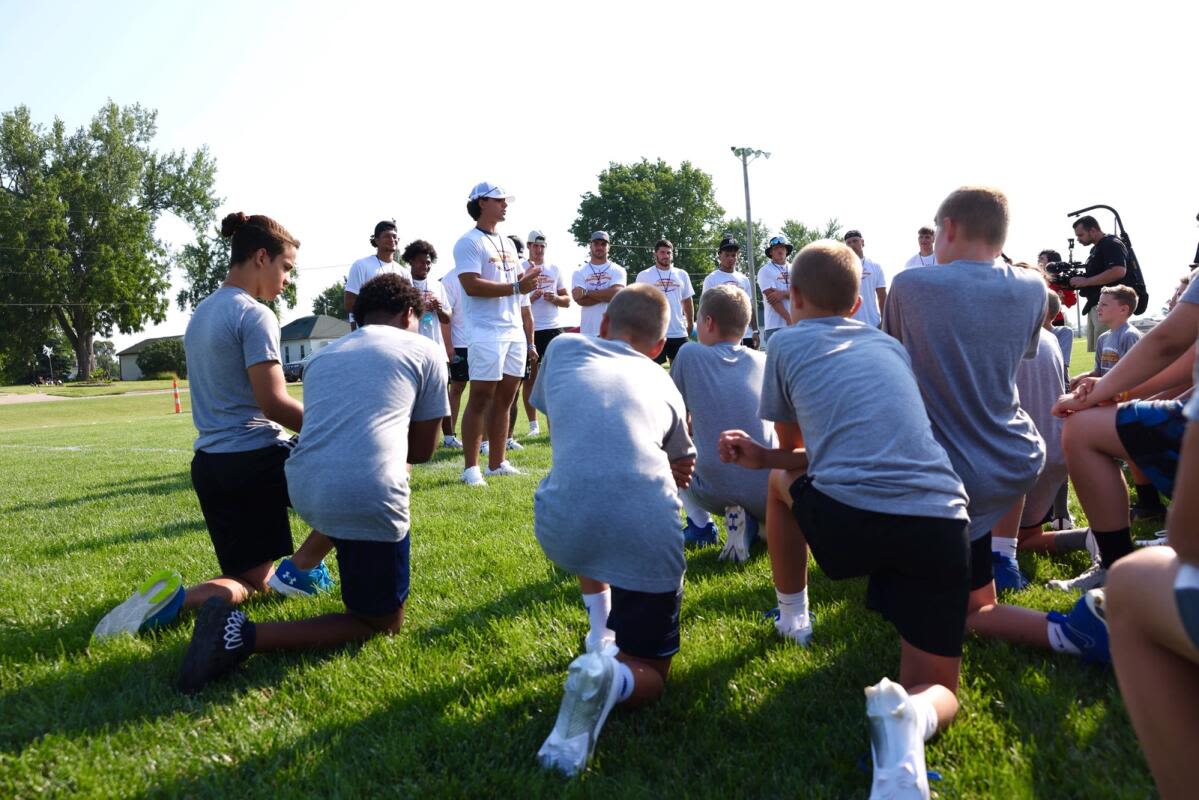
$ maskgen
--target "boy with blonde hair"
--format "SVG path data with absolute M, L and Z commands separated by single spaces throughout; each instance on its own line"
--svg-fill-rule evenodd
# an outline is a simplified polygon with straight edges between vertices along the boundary
M 963 187 L 949 194 L 936 213 L 936 269 L 903 271 L 895 278 L 883 318 L 883 330 L 895 337 L 907 348 L 935 437 L 944 448 L 969 497 L 971 571 L 968 629 L 976 634 L 1046 647 L 1100 661 L 1110 661 L 1100 592 L 1084 594 L 1068 616 L 997 603 L 992 568 L 991 530 L 1001 525 L 1014 537 L 1018 530 L 1021 499 L 1033 488 L 1045 462 L 1045 446 L 1030 416 L 1019 407 L 1015 379 L 1021 359 L 1035 357 L 1046 310 L 1045 281 L 1036 273 L 997 261 L 1006 238 L 1009 217 L 1007 197 L 990 187 Z M 968 295 L 976 303 L 966 308 L 957 299 Z M 987 314 L 977 315 L 974 308 L 989 309 Z
M 651 360 L 664 349 L 668 310 L 665 296 L 651 285 L 634 284 L 612 297 L 600 322 L 599 337 L 563 333 L 549 345 L 530 400 L 534 406 L 553 420 L 553 465 L 534 495 L 534 534 L 545 553 L 559 568 L 578 575 L 591 622 L 586 653 L 571 661 L 558 720 L 537 755 L 542 766 L 573 775 L 585 768 L 607 715 L 618 702 L 632 707 L 652 702 L 662 693 L 672 658 L 679 650 L 679 614 L 685 565 L 677 489 L 687 487 L 696 455 L 687 431 L 685 405 L 666 372 Z M 592 398 L 587 414 L 578 414 L 580 398 Z
M 1127 323 L 1139 301 L 1136 291 L 1125 285 L 1103 287 L 1095 310 L 1096 318 L 1108 328 L 1097 340 L 1095 351 L 1095 369 L 1071 379 L 1070 386 L 1072 391 L 1083 377 L 1102 377 L 1141 339 L 1141 332 Z
M 809 546 L 823 572 L 834 581 L 868 575 L 867 606 L 889 619 L 901 636 L 900 683 L 885 678 L 865 690 L 871 731 L 874 771 L 871 797 L 928 796 L 923 743 L 954 718 L 968 596 L 969 558 L 965 491 L 943 448 L 935 441 L 904 347 L 875 327 L 851 318 L 859 303 L 861 264 L 851 248 L 827 239 L 805 246 L 795 258 L 790 273 L 790 303 L 793 325 L 776 333 L 768 352 L 760 415 L 774 421 L 781 447 L 768 450 L 741 431 L 727 431 L 720 440 L 721 457 L 749 468 L 771 468 L 767 506 L 767 537 L 780 610 L 779 633 L 805 644 L 811 633 L 806 594 Z
M 742 344 L 750 313 L 749 296 L 734 283 L 708 287 L 701 297 L 697 328 L 698 343 L 687 342 L 679 351 L 669 373 L 686 404 L 697 451 L 697 467 L 689 488 L 679 493 L 688 518 L 684 533 L 686 543 L 716 543 L 716 531 L 708 512 L 725 515 L 726 544 L 719 558 L 745 563 L 764 517 L 768 474 L 720 462 L 716 443 L 722 431 L 741 428 L 768 447 L 774 447 L 773 429 L 758 416 L 766 356 Z

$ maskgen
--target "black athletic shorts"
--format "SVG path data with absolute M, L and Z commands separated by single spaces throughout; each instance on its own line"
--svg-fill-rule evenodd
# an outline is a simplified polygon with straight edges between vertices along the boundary
M 671 337 L 666 339 L 665 345 L 661 353 L 654 359 L 655 363 L 662 364 L 669 360 L 672 365 L 678 352 L 684 344 L 688 341 L 688 337 Z
M 565 330 L 561 328 L 553 328 L 549 329 L 534 331 L 534 343 L 539 356 L 543 358 L 550 343 Z
M 966 520 L 907 516 L 861 510 L 839 502 L 816 489 L 806 475 L 791 485 L 792 512 L 822 571 L 834 581 L 868 575 L 866 606 L 888 619 L 906 642 L 924 651 L 946 657 L 961 657 L 969 595 L 969 546 Z
M 974 591 L 982 588 L 990 584 L 994 578 L 992 560 L 992 534 L 988 533 L 970 543 L 970 590 Z
M 343 602 L 350 612 L 366 616 L 386 616 L 394 613 L 407 601 L 410 585 L 410 534 L 397 542 L 363 541 L 330 537 L 336 549 Z
M 454 348 L 457 361 L 450 361 L 449 368 L 449 377 L 451 382 L 460 382 L 464 383 L 469 382 L 468 348 Z
M 741 340 L 741 345 L 749 349 L 757 349 L 754 343 L 754 339 L 752 337 L 748 337 Z
M 663 593 L 651 593 L 623 589 L 616 586 L 611 586 L 612 606 L 606 625 L 614 631 L 616 644 L 621 651 L 633 656 L 649 659 L 660 659 L 672 657 L 680 650 L 680 614 L 682 589 Z
M 253 568 L 289 555 L 294 551 L 288 511 L 290 504 L 284 466 L 292 448 L 282 443 L 255 450 L 230 453 L 211 453 L 201 450 L 195 452 L 191 465 L 191 477 L 222 573 L 229 576 L 238 576 Z

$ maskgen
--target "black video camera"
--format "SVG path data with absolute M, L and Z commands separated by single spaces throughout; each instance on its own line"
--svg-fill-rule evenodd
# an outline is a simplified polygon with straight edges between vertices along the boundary
M 1045 266 L 1045 270 L 1049 277 L 1050 285 L 1054 290 L 1069 290 L 1073 288 L 1070 284 L 1070 280 L 1075 277 L 1086 277 L 1086 270 L 1082 263 L 1074 261 L 1049 262 Z

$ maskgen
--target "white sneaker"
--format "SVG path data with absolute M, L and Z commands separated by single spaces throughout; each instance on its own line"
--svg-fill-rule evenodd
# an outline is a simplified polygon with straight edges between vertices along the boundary
M 568 776 L 575 776 L 585 767 L 593 752 L 598 736 L 607 717 L 617 700 L 619 689 L 617 662 L 613 656 L 596 653 L 588 653 L 578 657 L 570 664 L 561 706 L 554 727 L 537 754 L 538 761 L 544 769 L 556 769 Z
M 522 450 L 524 449 L 523 445 L 522 445 L 513 438 L 509 438 L 507 441 L 506 448 L 509 450 Z
M 1147 540 L 1134 540 L 1134 546 L 1138 548 L 1168 545 L 1169 540 L 1167 531 L 1163 530 L 1154 534 L 1155 538 Z
M 468 486 L 485 486 L 487 485 L 482 473 L 480 467 L 476 465 L 465 469 L 462 474 L 460 480 Z
M 813 634 L 813 627 L 810 614 L 791 620 L 789 624 L 784 623 L 782 617 L 774 621 L 774 625 L 779 635 L 784 638 L 792 641 L 801 646 L 807 647 Z
M 748 524 L 749 518 L 743 507 L 739 506 L 731 506 L 726 509 L 725 516 L 726 542 L 719 555 L 718 560 L 731 560 L 738 565 L 746 562 L 750 555 L 750 533 Z
M 1093 561 L 1089 568 L 1074 578 L 1061 580 L 1049 580 L 1048 586 L 1056 590 L 1085 593 L 1091 589 L 1103 587 L 1106 580 L 1106 569 L 1097 561 Z
M 870 725 L 871 748 L 873 763 L 873 777 L 870 796 L 871 800 L 895 799 L 902 800 L 912 799 L 929 800 L 929 790 L 924 751 L 923 737 L 919 729 L 919 721 L 909 701 L 908 694 L 902 686 L 884 677 L 877 685 L 865 688 L 867 717 Z
M 489 440 L 485 439 L 481 442 L 480 453 L 485 454 L 489 453 Z
M 541 431 L 540 432 L 539 422 L 535 420 L 529 423 L 528 436 L 536 436 L 540 435 Z
M 488 468 L 485 472 L 486 476 L 496 476 L 519 475 L 524 474 L 520 470 L 511 465 L 509 461 L 505 460 L 495 469 Z
M 589 653 L 609 653 L 613 655 L 618 651 L 615 644 L 615 632 L 605 627 L 601 632 L 591 631 L 590 630 L 585 640 L 585 650 Z
M 463 443 L 459 438 L 453 435 L 448 435 L 443 438 L 442 447 L 449 449 L 463 449 Z

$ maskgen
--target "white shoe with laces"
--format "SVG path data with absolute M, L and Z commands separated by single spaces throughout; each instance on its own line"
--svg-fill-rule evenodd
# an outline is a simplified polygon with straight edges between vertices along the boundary
M 508 438 L 506 445 L 506 449 L 511 450 L 523 450 L 524 446 L 522 445 L 513 438 Z
M 540 429 L 538 421 L 533 421 L 529 423 L 528 436 L 537 436 L 541 434 Z
M 461 440 L 454 435 L 448 435 L 443 438 L 442 447 L 448 449 L 463 449 L 463 444 Z
M 909 701 L 908 693 L 902 686 L 884 677 L 877 685 L 865 688 L 867 713 L 870 729 L 873 775 L 870 800 L 929 800 L 929 789 L 924 750 L 924 742 L 918 718 Z
M 585 768 L 594 751 L 598 736 L 607 717 L 617 701 L 620 690 L 617 662 L 613 656 L 602 653 L 587 653 L 576 658 L 570 664 L 563 697 L 554 727 L 537 754 L 538 761 L 544 769 L 556 769 L 568 776 L 576 775 Z
M 1084 593 L 1092 589 L 1104 587 L 1106 579 L 1106 570 L 1099 561 L 1095 560 L 1088 569 L 1074 578 L 1048 581 L 1048 587 L 1063 591 Z
M 462 474 L 460 480 L 468 486 L 487 486 L 486 482 L 482 474 L 480 467 L 476 465 L 465 469 Z
M 500 476 L 519 475 L 523 474 L 520 470 L 515 467 L 508 461 L 504 459 L 499 466 L 493 469 L 488 468 L 484 474 L 489 477 L 494 476 Z

